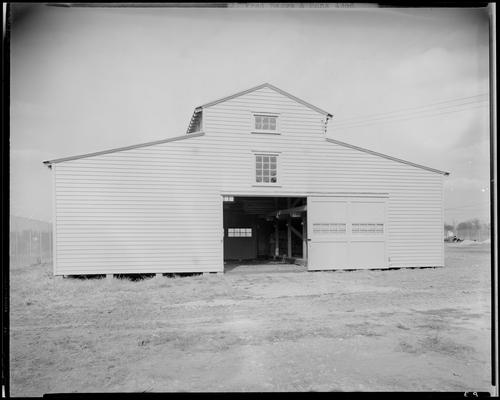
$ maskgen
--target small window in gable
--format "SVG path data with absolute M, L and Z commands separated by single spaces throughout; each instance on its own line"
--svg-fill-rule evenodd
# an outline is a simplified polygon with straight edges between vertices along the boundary
M 274 115 L 262 114 L 253 114 L 254 120 L 254 124 L 253 128 L 255 133 L 278 133 L 278 116 Z

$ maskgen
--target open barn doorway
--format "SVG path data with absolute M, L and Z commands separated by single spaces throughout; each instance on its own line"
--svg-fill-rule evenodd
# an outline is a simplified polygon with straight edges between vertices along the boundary
M 256 265 L 275 265 L 280 264 L 305 266 L 307 262 L 307 197 L 257 197 L 223 196 L 224 258 L 224 266 L 226 272 L 238 267 Z

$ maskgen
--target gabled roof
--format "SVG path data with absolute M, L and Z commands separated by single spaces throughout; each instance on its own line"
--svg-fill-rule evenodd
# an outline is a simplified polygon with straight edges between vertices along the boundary
M 340 145 L 346 147 L 360 151 L 374 155 L 391 160 L 397 162 L 402 163 L 429 171 L 441 174 L 447 176 L 451 173 L 432 168 L 401 159 L 367 149 L 330 138 L 326 138 L 326 141 Z
M 218 99 L 197 107 L 196 110 L 207 108 L 212 106 L 235 98 L 252 92 L 264 88 L 268 88 L 273 90 L 313 110 L 330 118 L 334 115 L 317 107 L 280 89 L 275 86 L 268 83 L 264 83 L 254 87 L 234 94 L 229 96 Z
M 204 132 L 193 132 L 181 136 L 150 142 L 96 152 L 44 161 L 42 162 L 50 168 L 52 164 L 105 154 L 165 143 L 204 135 Z M 331 114 L 292 95 L 268 83 L 265 83 L 260 85 L 214 101 L 205 104 L 196 108 L 193 117 L 203 109 L 257 90 L 265 87 L 269 88 L 326 116 L 331 119 Z M 380 153 L 364 148 L 329 138 L 324 138 L 329 142 L 360 151 L 419 168 L 448 176 L 449 172 L 442 171 Z M 190 123 L 191 126 L 193 118 Z

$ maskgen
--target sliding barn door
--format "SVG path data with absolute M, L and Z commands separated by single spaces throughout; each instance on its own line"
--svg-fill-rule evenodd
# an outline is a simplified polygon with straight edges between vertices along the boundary
M 308 270 L 315 270 L 372 268 L 385 268 L 389 265 L 386 253 L 386 232 L 387 228 L 386 213 L 386 199 L 374 197 L 355 197 L 313 196 L 308 198 L 307 210 L 308 232 Z

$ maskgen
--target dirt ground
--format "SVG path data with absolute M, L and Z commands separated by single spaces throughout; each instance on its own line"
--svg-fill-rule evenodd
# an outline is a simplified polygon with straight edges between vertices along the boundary
M 37 396 L 55 392 L 287 391 L 492 391 L 490 354 L 490 245 L 468 245 L 448 244 L 446 248 L 446 268 L 360 271 L 304 272 L 300 268 L 289 272 L 234 273 L 180 278 L 161 277 L 134 282 L 116 279 L 101 280 L 53 279 L 50 265 L 11 269 L 10 360 L 10 392 L 12 396 Z

